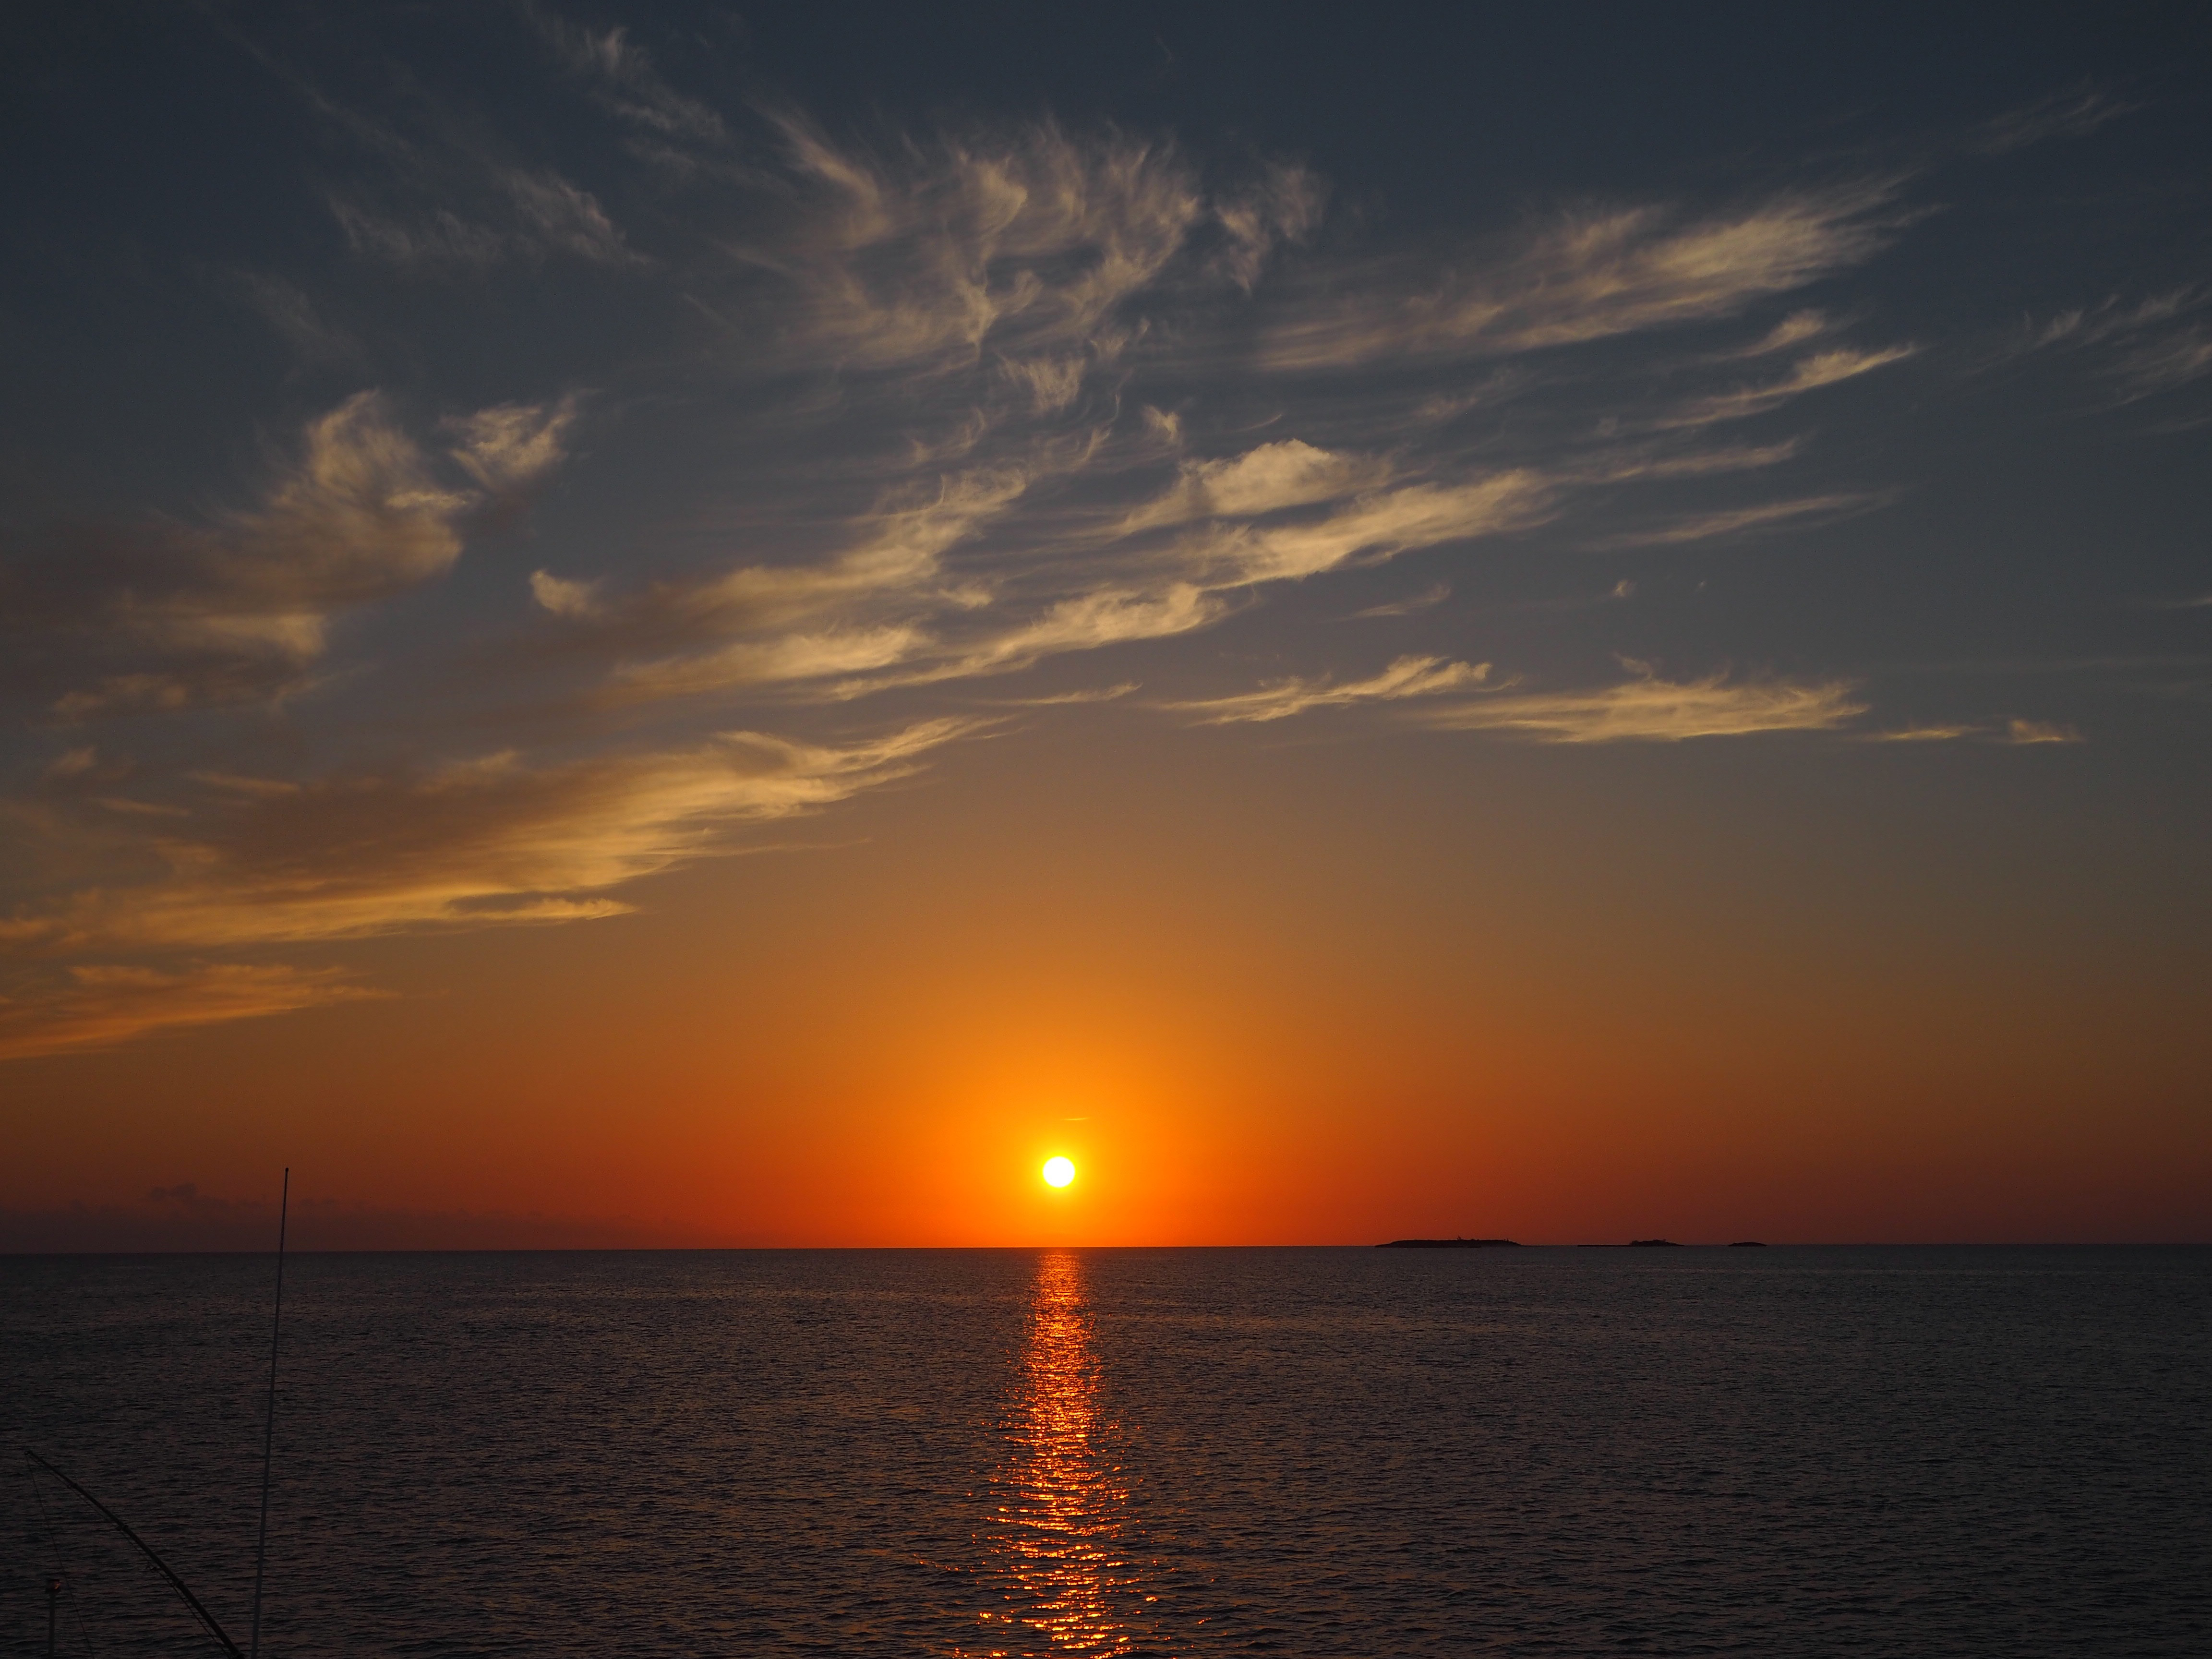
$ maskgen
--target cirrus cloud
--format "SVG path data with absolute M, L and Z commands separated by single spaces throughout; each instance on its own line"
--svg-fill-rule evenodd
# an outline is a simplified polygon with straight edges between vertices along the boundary
M 1498 355 L 1568 346 L 1737 315 L 1758 301 L 1795 291 L 1866 260 L 1888 245 L 1902 224 L 1891 185 L 1877 182 L 1775 195 L 1735 210 L 1693 213 L 1650 204 L 1565 214 L 1523 229 L 1463 276 L 1428 286 L 1400 276 L 1401 295 L 1388 296 L 1389 275 L 1356 300 L 1337 303 L 1311 302 L 1271 329 L 1263 354 L 1267 367 L 1284 371 L 1342 368 L 1416 354 Z
M 1325 677 L 1284 679 L 1243 694 L 1164 705 L 1206 724 L 1267 723 L 1317 709 L 1429 696 L 1482 686 L 1491 675 L 1491 665 L 1449 661 L 1438 657 L 1404 656 L 1396 659 L 1380 673 L 1364 680 L 1336 682 Z
M 76 530 L 63 553 L 0 572 L 0 632 L 17 638 L 17 683 L 64 687 L 50 707 L 66 720 L 267 697 L 295 687 L 327 647 L 334 616 L 384 600 L 445 575 L 462 553 L 466 521 L 489 500 L 483 491 L 441 477 L 430 457 L 393 417 L 385 399 L 374 392 L 357 394 L 307 424 L 301 457 L 276 479 L 255 507 L 218 514 L 198 525 L 156 520 Z M 572 405 L 509 405 L 460 418 L 455 460 L 487 489 L 503 493 L 539 478 L 562 460 Z
M 532 766 L 508 752 L 416 773 L 339 775 L 303 784 L 252 788 L 255 780 L 216 779 L 152 842 L 167 872 L 156 880 L 94 886 L 0 920 L 0 945 L 25 951 L 190 949 L 363 937 L 415 930 L 592 919 L 626 910 L 607 890 L 727 848 L 732 827 L 806 812 L 908 775 L 926 751 L 978 728 L 975 722 L 939 719 L 846 746 L 802 744 L 751 732 L 732 732 L 688 750 Z
M 1632 664 L 1633 678 L 1608 687 L 1549 692 L 1516 692 L 1424 711 L 1413 718 L 1436 729 L 1498 731 L 1554 743 L 1668 742 L 1786 732 L 1826 732 L 1839 728 L 1868 711 L 1849 681 L 1731 680 L 1721 673 L 1681 683 L 1662 679 L 1649 666 Z
M 78 964 L 67 969 L 59 981 L 16 988 L 0 997 L 0 1059 L 17 1059 L 111 1047 L 151 1033 L 264 1017 L 374 997 L 380 994 L 351 982 L 337 969 L 301 969 L 287 964 L 198 964 L 173 970 L 136 965 Z
M 937 749 L 992 728 L 940 715 L 945 689 L 1094 653 L 1119 653 L 1085 690 L 1043 684 L 1002 706 L 1114 701 L 1208 629 L 1255 628 L 1295 589 L 1334 586 L 1317 608 L 1425 635 L 1377 672 L 1302 673 L 1228 695 L 1123 706 L 1236 728 L 1331 711 L 1576 744 L 1839 729 L 1867 710 L 1850 681 L 1703 678 L 1537 690 L 1434 637 L 1486 613 L 1486 560 L 1539 570 L 1557 555 L 1805 528 L 1892 499 L 1875 482 L 1802 475 L 1823 459 L 1805 434 L 1719 434 L 1911 356 L 1913 345 L 1849 343 L 1852 306 L 1815 290 L 1866 265 L 1910 223 L 1898 184 L 1801 185 L 1724 203 L 1645 200 L 1537 212 L 1517 231 L 1435 255 L 1371 251 L 1370 223 L 1322 236 L 1326 182 L 1288 160 L 1201 155 L 1162 135 L 1030 121 L 854 137 L 791 110 L 722 109 L 680 88 L 623 29 L 588 29 L 526 8 L 568 102 L 604 123 L 587 191 L 542 156 L 402 114 L 408 132 L 350 124 L 374 157 L 327 196 L 365 283 L 553 285 L 609 323 L 545 393 L 542 364 L 578 342 L 538 339 L 528 396 L 477 391 L 453 414 L 413 422 L 375 391 L 325 407 L 241 508 L 111 525 L 0 577 L 9 678 L 51 718 L 147 717 L 35 757 L 5 826 L 21 839 L 0 946 L 48 975 L 0 1023 L 50 1052 L 355 995 L 349 981 L 268 963 L 215 972 L 203 953 L 617 915 L 641 879 L 744 846 L 745 827 L 823 808 L 913 775 Z M 361 368 L 405 322 L 298 270 L 256 280 L 254 302 L 306 358 Z M 2194 374 L 2179 313 L 2109 332 L 2116 349 L 2176 348 L 2142 375 Z M 521 526 L 515 512 L 560 471 L 583 511 Z M 518 531 L 463 581 L 438 586 L 495 526 Z M 867 737 L 830 726 L 866 697 L 890 702 Z M 1383 603 L 1359 574 L 1395 561 L 1417 568 Z M 585 409 L 607 442 L 572 460 Z M 343 621 L 418 592 L 373 630 Z M 1747 500 L 1735 474 L 1778 478 Z M 1616 606 L 1626 628 L 1660 605 Z

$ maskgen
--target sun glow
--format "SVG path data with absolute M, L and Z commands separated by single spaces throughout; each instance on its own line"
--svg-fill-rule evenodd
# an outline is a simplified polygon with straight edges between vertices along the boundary
M 1072 1183 L 1075 1175 L 1075 1167 L 1072 1160 L 1064 1156 L 1054 1156 L 1045 1162 L 1042 1171 L 1042 1178 L 1049 1185 L 1056 1188 L 1065 1188 Z

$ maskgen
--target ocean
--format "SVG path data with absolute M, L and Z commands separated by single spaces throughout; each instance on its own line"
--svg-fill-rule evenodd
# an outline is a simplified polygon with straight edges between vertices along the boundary
M 790 1252 L 298 1255 L 289 1262 L 262 1650 L 270 1656 L 711 1655 L 1559 1655 L 2201 1656 L 2212 1652 L 2212 1249 L 1534 1249 Z M 92 1656 L 216 1651 L 128 1544 L 17 1449 L 46 1456 L 140 1531 L 244 1647 L 249 1622 L 271 1262 L 249 1256 L 0 1257 L 0 1428 L 11 1463 L 0 1505 L 0 1651 L 46 1651 L 47 1571 L 64 1571 L 58 1650 Z

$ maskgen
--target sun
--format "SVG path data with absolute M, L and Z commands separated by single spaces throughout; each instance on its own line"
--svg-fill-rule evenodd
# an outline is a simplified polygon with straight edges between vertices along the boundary
M 1042 1171 L 1042 1178 L 1049 1185 L 1056 1188 L 1065 1188 L 1072 1183 L 1076 1173 L 1073 1161 L 1065 1156 L 1055 1156 L 1045 1161 Z

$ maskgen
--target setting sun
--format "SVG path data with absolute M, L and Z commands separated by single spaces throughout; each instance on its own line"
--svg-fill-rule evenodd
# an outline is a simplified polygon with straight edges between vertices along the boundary
M 1054 1156 L 1042 1165 L 1042 1176 L 1048 1184 L 1056 1188 L 1064 1188 L 1071 1184 L 1075 1176 L 1075 1167 L 1072 1160 L 1064 1156 Z

